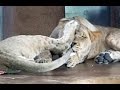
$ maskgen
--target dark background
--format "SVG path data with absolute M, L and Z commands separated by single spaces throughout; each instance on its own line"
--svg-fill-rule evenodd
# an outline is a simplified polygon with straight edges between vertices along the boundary
M 3 38 L 6 38 L 14 35 L 27 34 L 32 34 L 30 35 L 39 34 L 49 36 L 52 31 L 58 23 L 59 19 L 65 17 L 65 6 L 3 6 Z M 109 14 L 109 26 L 118 27 L 120 27 L 120 16 L 119 14 L 120 10 L 120 6 L 108 6 Z M 96 24 L 97 24 L 99 20 L 98 19 L 94 20 L 93 15 L 94 17 L 94 13 L 91 13 L 90 16 L 91 17 L 90 21 Z M 96 16 L 100 19 L 104 21 L 104 16 L 101 15 L 103 15 L 102 13 L 98 16 Z M 103 12 L 104 14 L 104 11 Z

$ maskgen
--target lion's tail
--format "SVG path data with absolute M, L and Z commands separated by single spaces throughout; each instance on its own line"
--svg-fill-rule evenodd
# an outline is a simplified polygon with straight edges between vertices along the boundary
M 72 51 L 72 49 L 70 49 L 67 53 L 60 58 L 49 63 L 37 63 L 24 59 L 26 58 L 17 57 L 17 58 L 10 55 L 0 54 L 0 59 L 4 59 L 4 62 L 7 62 L 8 64 L 16 69 L 22 70 L 25 71 L 34 73 L 45 72 L 53 70 L 61 66 L 66 63 L 69 58 L 70 55 Z

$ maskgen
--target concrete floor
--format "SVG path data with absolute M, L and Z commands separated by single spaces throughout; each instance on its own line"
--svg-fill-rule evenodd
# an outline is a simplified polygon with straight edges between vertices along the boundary
M 60 68 L 50 72 L 37 74 L 23 73 L 12 75 L 1 75 L 0 78 L 0 84 L 120 84 L 120 73 L 119 69 L 120 67 L 120 63 L 116 63 L 107 65 L 99 65 L 93 62 L 93 60 L 88 60 L 90 61 L 86 61 L 84 64 L 80 64 L 73 68 L 67 68 L 64 66 L 60 67 Z

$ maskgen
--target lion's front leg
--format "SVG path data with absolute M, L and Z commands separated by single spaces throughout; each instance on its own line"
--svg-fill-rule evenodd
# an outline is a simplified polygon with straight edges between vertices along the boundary
M 52 62 L 52 56 L 49 50 L 46 50 L 42 51 L 39 53 L 40 54 L 34 57 L 34 61 L 37 63 L 47 63 Z
M 67 67 L 75 67 L 78 63 L 79 65 L 79 59 L 78 55 L 74 52 L 72 54 L 71 52 L 70 58 L 67 63 Z
M 72 48 L 74 52 L 72 54 L 71 52 L 70 58 L 67 63 L 67 67 L 74 67 L 78 64 L 83 63 L 85 61 L 86 57 L 88 54 L 90 50 L 90 45 L 89 45 L 85 47 L 84 48 L 85 45 L 84 44 L 86 43 L 82 42 L 83 43 L 79 45 L 79 44 L 74 45 Z
M 71 54 L 70 58 L 67 63 L 67 67 L 74 67 L 78 64 L 83 63 L 85 60 L 87 55 L 82 53 L 74 52 L 72 53 Z

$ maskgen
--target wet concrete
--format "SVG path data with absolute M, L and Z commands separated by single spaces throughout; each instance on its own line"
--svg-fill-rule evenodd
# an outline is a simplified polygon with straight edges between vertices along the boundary
M 80 64 L 73 68 L 67 68 L 64 66 L 60 67 L 60 68 L 50 72 L 37 74 L 23 73 L 21 73 L 13 75 L 1 75 L 0 78 L 0 84 L 120 84 L 120 74 L 119 70 L 120 66 L 120 62 L 112 64 L 106 65 L 100 65 L 93 62 L 93 60 L 88 60 L 90 61 L 86 61 L 84 64 Z

